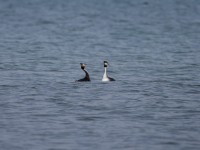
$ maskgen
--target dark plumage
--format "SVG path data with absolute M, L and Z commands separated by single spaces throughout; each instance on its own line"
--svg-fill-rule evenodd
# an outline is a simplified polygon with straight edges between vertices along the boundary
M 85 73 L 85 77 L 81 79 L 77 80 L 76 81 L 76 82 L 80 82 L 91 81 L 90 78 L 89 74 L 86 69 L 85 70 L 86 65 L 82 63 L 81 64 L 80 62 L 81 68 Z

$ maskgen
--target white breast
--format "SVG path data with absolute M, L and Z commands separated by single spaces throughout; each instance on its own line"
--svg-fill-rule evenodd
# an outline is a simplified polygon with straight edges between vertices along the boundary
M 102 80 L 103 82 L 110 81 L 108 77 L 103 77 Z

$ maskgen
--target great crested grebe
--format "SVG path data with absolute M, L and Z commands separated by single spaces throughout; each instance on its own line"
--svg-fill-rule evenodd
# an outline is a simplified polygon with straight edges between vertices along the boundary
M 116 80 L 110 77 L 108 77 L 107 72 L 107 68 L 109 64 L 107 61 L 104 61 L 104 74 L 102 80 L 103 81 L 114 81 Z
M 89 74 L 85 68 L 87 66 L 83 63 L 81 63 L 80 62 L 81 68 L 85 73 L 85 77 L 81 79 L 75 81 L 78 82 L 91 81 L 90 78 Z

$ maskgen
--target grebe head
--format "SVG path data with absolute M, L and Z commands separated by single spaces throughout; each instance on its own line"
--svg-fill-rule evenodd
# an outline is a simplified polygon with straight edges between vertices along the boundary
M 109 65 L 108 61 L 104 61 L 104 67 L 107 67 Z
M 80 63 L 81 67 L 81 69 L 83 69 L 84 70 L 86 66 L 86 64 L 82 63 Z

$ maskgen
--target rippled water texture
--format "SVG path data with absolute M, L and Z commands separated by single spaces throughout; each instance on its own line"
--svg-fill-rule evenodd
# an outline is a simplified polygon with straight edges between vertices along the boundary
M 56 0 L 0 0 L 0 127 L 0 146 L 2 150 L 138 150 L 200 150 L 200 0 Z M 92 81 L 88 83 L 76 83 L 73 81 L 84 77 L 84 73 L 80 68 L 80 62 L 86 63 Z M 100 82 L 104 72 L 103 64 L 104 59 L 109 61 L 108 74 L 118 81 L 107 83 Z

